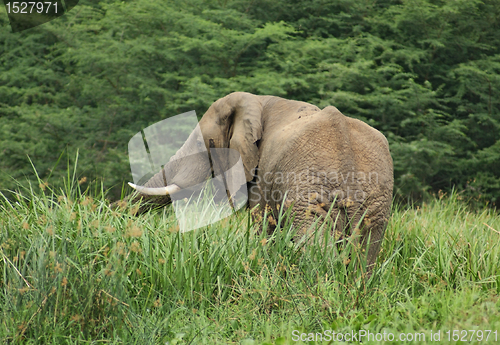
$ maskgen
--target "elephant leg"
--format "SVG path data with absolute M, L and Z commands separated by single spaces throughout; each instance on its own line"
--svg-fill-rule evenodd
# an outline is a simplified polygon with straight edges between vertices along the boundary
M 387 212 L 381 212 L 370 214 L 363 219 L 361 241 L 361 247 L 366 256 L 367 272 L 367 276 L 370 277 L 377 258 L 385 232 L 387 225 Z
M 336 244 L 339 250 L 344 250 L 349 242 L 352 250 L 349 255 L 348 265 L 355 265 L 354 269 L 359 270 L 365 268 L 366 277 L 370 276 L 378 254 L 386 225 L 385 218 L 377 213 L 368 214 L 368 210 L 362 203 L 345 200 L 334 201 L 334 205 L 321 202 L 323 200 L 315 200 L 308 204 L 304 212 L 304 206 L 299 205 L 292 210 L 297 214 L 294 224 L 300 228 L 295 241 L 300 245 L 318 244 L 327 246 Z M 329 234 L 328 243 L 325 243 L 325 234 Z M 366 265 L 360 265 L 366 261 Z
M 276 227 L 276 222 L 275 213 L 272 212 L 270 204 L 268 203 L 269 199 L 267 195 L 262 190 L 260 185 L 254 180 L 247 183 L 248 191 L 248 204 L 253 224 L 259 224 L 258 233 L 262 232 L 264 223 L 266 217 L 267 223 L 267 228 L 266 232 L 269 234 L 272 234 Z
M 277 226 L 278 214 L 274 212 L 272 212 L 271 207 L 267 204 L 263 205 L 259 204 L 255 206 L 250 210 L 251 219 L 253 224 L 258 224 L 258 233 L 260 233 L 265 229 L 267 234 L 270 235 L 276 230 Z

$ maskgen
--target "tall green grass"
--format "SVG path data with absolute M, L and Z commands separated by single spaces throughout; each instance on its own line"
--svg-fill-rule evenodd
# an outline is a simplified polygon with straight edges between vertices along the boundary
M 308 333 L 329 330 L 344 332 L 367 330 L 374 332 L 422 332 L 428 336 L 430 332 L 467 329 L 500 331 L 500 220 L 494 210 L 471 211 L 457 194 L 435 200 L 417 209 L 394 208 L 376 268 L 371 278 L 366 280 L 347 266 L 350 248 L 339 253 L 335 246 L 313 245 L 299 249 L 292 242 L 294 231 L 286 217 L 279 219 L 283 228 L 269 237 L 266 233 L 267 222 L 252 225 L 248 212 L 244 211 L 204 228 L 180 234 L 173 211 L 168 207 L 159 212 L 135 216 L 139 206 L 123 203 L 113 211 L 100 188 L 82 191 L 73 175 L 68 176 L 66 188 L 55 192 L 41 182 L 42 192 L 26 191 L 14 201 L 3 198 L 0 209 L 0 339 L 9 344 L 236 344 L 302 344 L 293 340 L 292 331 Z

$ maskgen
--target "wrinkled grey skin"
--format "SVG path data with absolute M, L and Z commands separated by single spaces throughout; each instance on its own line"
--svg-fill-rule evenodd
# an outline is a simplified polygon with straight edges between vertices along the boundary
M 194 133 L 167 165 L 167 172 L 159 172 L 146 183 L 145 187 L 158 187 L 173 183 L 183 188 L 199 183 L 207 179 L 211 174 L 209 162 L 200 157 L 190 156 L 202 145 L 209 149 L 211 139 L 216 148 L 234 148 L 241 154 L 249 189 L 249 207 L 260 205 L 260 210 L 269 209 L 277 213 L 281 205 L 290 206 L 295 216 L 294 225 L 299 227 L 301 235 L 308 234 L 309 227 L 319 217 L 326 217 L 329 210 L 331 219 L 336 220 L 336 229 L 330 229 L 336 238 L 349 236 L 355 229 L 359 229 L 360 240 L 364 248 L 368 247 L 367 263 L 370 270 L 376 259 L 388 220 L 392 198 L 393 184 L 393 164 L 386 138 L 378 131 L 361 121 L 344 116 L 335 107 L 329 106 L 322 110 L 311 104 L 270 96 L 259 96 L 242 92 L 234 92 L 212 104 L 199 123 L 205 143 L 197 142 Z M 189 163 L 184 165 L 181 156 Z

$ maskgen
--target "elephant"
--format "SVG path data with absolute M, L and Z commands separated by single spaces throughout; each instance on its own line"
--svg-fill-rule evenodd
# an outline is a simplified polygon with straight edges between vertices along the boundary
M 229 148 L 239 151 L 243 165 L 250 209 L 259 206 L 259 214 L 278 214 L 281 207 L 290 207 L 294 216 L 293 225 L 299 228 L 298 236 L 311 236 L 312 226 L 319 219 L 332 219 L 330 231 L 335 239 L 345 238 L 357 232 L 360 244 L 365 251 L 367 266 L 370 272 L 376 260 L 388 221 L 392 202 L 393 184 L 393 164 L 387 139 L 379 131 L 359 120 L 345 116 L 335 107 L 327 106 L 323 110 L 309 103 L 272 96 L 262 96 L 244 92 L 234 92 L 214 102 L 199 121 L 200 136 L 194 132 L 172 158 L 166 166 L 142 186 L 131 185 L 144 196 L 173 194 L 184 188 L 202 182 L 211 176 L 210 164 L 200 156 L 196 159 L 196 147 L 215 148 Z M 196 161 L 182 163 L 187 156 Z

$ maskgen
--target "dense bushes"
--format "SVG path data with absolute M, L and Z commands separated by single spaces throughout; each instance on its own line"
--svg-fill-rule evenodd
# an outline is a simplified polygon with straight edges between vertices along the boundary
M 225 1 L 83 1 L 65 16 L 39 27 L 15 34 L 10 31 L 5 13 L 1 15 L 0 48 L 0 189 L 15 188 L 13 179 L 34 178 L 28 155 L 44 180 L 56 185 L 79 149 L 79 173 L 89 181 L 103 177 L 106 188 L 115 186 L 112 196 L 116 197 L 123 181 L 130 179 L 126 148 L 129 138 L 142 128 L 166 117 L 194 109 L 201 116 L 213 101 L 232 91 L 245 91 L 307 101 L 322 107 L 333 104 L 348 116 L 360 118 L 382 131 L 389 139 L 395 164 L 396 189 L 398 196 L 420 198 L 428 192 L 455 188 L 477 199 L 497 204 L 500 193 L 500 0 L 456 0 L 303 1 L 232 0 Z

